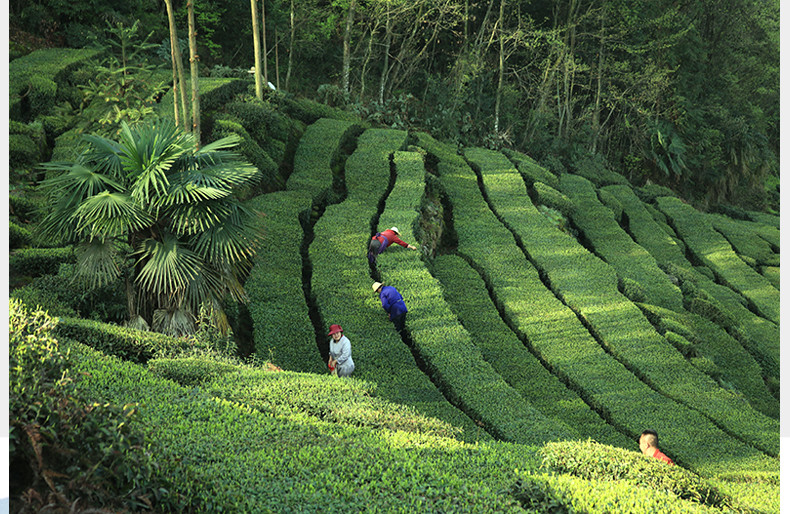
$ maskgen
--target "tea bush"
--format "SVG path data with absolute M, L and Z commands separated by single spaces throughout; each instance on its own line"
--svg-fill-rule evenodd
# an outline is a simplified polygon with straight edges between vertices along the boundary
M 270 359 L 285 369 L 318 372 L 324 369 L 316 355 L 316 337 L 311 322 L 302 282 L 302 258 L 300 251 L 305 235 L 300 220 L 311 208 L 311 200 L 305 192 L 283 191 L 261 195 L 247 203 L 248 207 L 258 210 L 263 215 L 257 222 L 261 231 L 261 243 L 252 269 L 245 285 L 249 297 L 248 306 L 252 321 L 256 354 L 262 359 Z
M 329 205 L 314 227 L 315 237 L 309 248 L 309 255 L 313 268 L 311 286 L 324 328 L 333 323 L 340 323 L 351 342 L 356 369 L 353 376 L 378 383 L 379 394 L 387 400 L 412 406 L 425 415 L 436 417 L 464 430 L 461 437 L 466 441 L 490 440 L 491 436 L 450 403 L 415 363 L 415 358 L 394 330 L 371 287 L 373 281 L 367 258 L 367 244 L 377 229 L 379 203 L 383 201 L 390 181 L 390 155 L 407 145 L 406 131 L 367 129 L 359 137 L 356 149 L 347 159 L 345 166 L 346 199 L 339 204 Z M 380 262 L 402 249 L 396 246 L 378 258 Z
M 445 298 L 454 312 L 469 332 L 476 346 L 480 348 L 482 355 L 502 377 L 532 405 L 540 410 L 546 415 L 575 429 L 581 438 L 592 438 L 603 443 L 624 447 L 632 446 L 632 441 L 606 422 L 582 400 L 574 390 L 568 388 L 560 379 L 545 368 L 538 358 L 531 353 L 501 318 L 490 298 L 484 282 L 477 272 L 458 255 L 444 255 L 436 258 L 431 269 L 433 274 L 441 283 Z
M 735 387 L 755 408 L 772 417 L 779 419 L 779 403 L 771 396 L 762 377 L 762 370 L 757 362 L 743 347 L 740 343 L 711 321 L 690 312 L 676 312 L 650 305 L 640 304 L 639 306 L 658 329 L 664 331 L 668 341 L 677 347 L 691 345 L 693 349 L 683 353 L 688 357 L 699 356 L 705 357 L 714 363 L 723 380 Z
M 718 214 L 709 214 L 709 218 L 714 229 L 720 232 L 727 240 L 736 252 L 743 257 L 749 257 L 755 260 L 758 265 L 779 266 L 779 255 L 774 252 L 770 244 L 759 235 L 760 224 L 752 222 L 735 220 Z
M 611 210 L 600 202 L 593 186 L 588 180 L 569 174 L 561 176 L 560 185 L 562 190 L 573 202 L 576 207 L 572 217 L 577 227 L 584 233 L 598 255 L 617 271 L 618 275 L 635 281 L 644 289 L 649 302 L 675 310 L 682 308 L 682 296 L 680 291 L 659 268 L 655 260 L 645 249 L 640 246 L 620 227 Z
M 68 76 L 87 61 L 98 54 L 98 50 L 90 49 L 49 48 L 37 50 L 27 55 L 14 60 L 9 65 L 9 103 L 11 120 L 27 121 L 51 112 L 56 103 L 62 100 L 74 100 L 74 88 L 70 83 Z
M 76 318 L 62 317 L 59 321 L 54 333 L 58 336 L 73 339 L 102 352 L 133 362 L 144 363 L 157 356 L 177 354 L 197 348 L 209 348 L 208 344 L 194 339 L 176 338 L 155 332 L 148 332 L 101 322 Z
M 564 302 L 583 317 L 590 330 L 614 357 L 658 391 L 728 427 L 729 432 L 775 457 L 778 451 L 778 435 L 776 421 L 746 406 L 709 377 L 692 366 L 656 331 L 639 309 L 617 290 L 613 270 L 574 241 L 557 236 L 557 230 L 546 227 L 544 218 L 538 214 L 522 186 L 513 185 L 513 177 L 520 178 L 507 160 L 500 154 L 486 150 L 470 149 L 465 154 L 480 167 L 483 185 L 493 208 L 521 240 L 554 289 L 561 294 Z M 573 184 L 584 179 L 567 174 L 562 176 L 561 183 Z M 576 258 L 569 262 L 568 255 Z
M 505 149 L 503 152 L 515 165 L 518 170 L 522 175 L 527 185 L 532 186 L 535 182 L 540 182 L 552 188 L 557 188 L 559 184 L 557 176 L 541 166 L 529 156 L 519 152 Z
M 254 512 L 298 510 L 306 511 L 343 512 L 350 510 L 499 512 L 518 511 L 518 504 L 504 490 L 514 479 L 512 469 L 532 470 L 539 466 L 533 449 L 521 445 L 491 444 L 469 445 L 456 440 L 413 432 L 378 430 L 319 420 L 283 406 L 282 415 L 265 412 L 242 403 L 214 397 L 199 388 L 187 388 L 153 375 L 138 365 L 104 356 L 77 343 L 70 348 L 78 363 L 74 372 L 86 373 L 83 386 L 87 392 L 118 402 L 134 399 L 140 403 L 140 424 L 145 425 L 160 478 L 170 480 L 178 502 L 171 510 L 199 512 L 215 511 Z M 317 380 L 312 389 L 319 390 L 324 379 L 305 376 L 304 381 Z M 326 377 L 339 390 L 347 386 L 340 381 Z M 401 411 L 395 405 L 392 414 Z
M 72 246 L 58 248 L 24 248 L 15 250 L 10 254 L 9 261 L 10 274 L 24 275 L 32 277 L 57 274 L 61 264 L 66 263 L 72 263 L 76 262 L 76 257 Z
M 572 438 L 575 432 L 563 422 L 547 418 L 530 404 L 499 375 L 484 358 L 469 334 L 458 321 L 443 298 L 440 285 L 430 274 L 423 263 L 411 252 L 393 251 L 391 255 L 379 259 L 379 269 L 384 282 L 396 286 L 403 296 L 409 310 L 406 325 L 410 337 L 436 383 L 456 402 L 485 424 L 488 431 L 503 440 L 533 444 L 561 438 Z M 414 152 L 396 152 L 393 159 L 397 177 L 379 222 L 383 226 L 399 225 L 404 240 L 413 241 L 413 228 L 418 222 L 420 200 L 425 187 L 422 155 Z
M 572 311 L 544 286 L 538 273 L 513 242 L 513 234 L 498 221 L 482 197 L 474 173 L 455 152 L 424 134 L 417 134 L 421 146 L 439 159 L 437 167 L 452 205 L 459 252 L 469 257 L 482 272 L 504 314 L 547 364 L 606 420 L 635 437 L 647 426 L 652 426 L 655 420 L 642 406 L 646 402 L 662 413 L 662 420 L 671 430 L 664 439 L 664 446 L 685 464 L 708 474 L 728 468 L 733 454 L 742 455 L 741 465 L 749 469 L 775 468 L 776 461 L 722 432 L 704 416 L 654 391 L 603 350 Z M 531 256 L 538 250 L 553 253 L 557 263 L 572 283 L 589 282 L 596 272 L 587 268 L 583 256 L 588 253 L 568 236 L 552 226 L 541 215 L 532 215 L 536 237 L 522 238 Z M 517 195 L 517 180 L 524 189 L 524 181 L 516 174 L 506 173 L 498 187 L 509 196 Z M 532 204 L 523 201 L 507 204 L 517 212 L 523 211 Z M 615 274 L 611 273 L 612 288 L 616 285 Z M 640 402 L 633 402 L 634 397 L 642 398 Z M 489 197 L 493 194 L 486 183 Z
M 553 208 L 557 210 L 567 217 L 571 217 L 574 210 L 574 204 L 568 197 L 555 189 L 541 182 L 536 181 L 532 185 L 534 189 L 537 203 Z
M 663 197 L 657 199 L 659 209 L 667 215 L 694 255 L 702 262 L 713 269 L 722 282 L 751 301 L 762 316 L 775 323 L 779 323 L 779 293 L 768 280 L 744 263 L 735 253 L 727 240 L 713 228 L 709 219 L 699 212 L 675 198 Z
M 651 253 L 666 272 L 680 280 L 683 287 L 693 286 L 705 292 L 709 299 L 715 299 L 734 321 L 735 327 L 731 332 L 749 351 L 758 361 L 766 374 L 777 377 L 779 372 L 779 334 L 778 327 L 770 321 L 756 315 L 749 310 L 743 297 L 728 287 L 717 284 L 712 280 L 716 277 L 705 275 L 702 270 L 710 271 L 706 268 L 695 267 L 686 259 L 684 251 L 674 239 L 663 233 L 650 213 L 650 205 L 642 203 L 629 188 L 621 186 L 608 186 L 607 190 L 617 197 L 624 207 L 624 215 L 627 220 L 627 227 L 635 241 Z M 687 302 L 700 294 L 696 292 L 686 298 Z
M 271 372 L 247 366 L 234 368 L 232 373 L 213 373 L 204 380 L 203 388 L 212 395 L 232 401 L 246 404 L 260 411 L 277 416 L 305 416 L 341 425 L 403 431 L 445 437 L 456 437 L 461 430 L 443 421 L 418 414 L 413 407 L 390 403 L 376 395 L 376 385 L 362 380 L 338 380 L 328 375 L 319 376 L 290 372 Z
M 53 336 L 58 321 L 39 311 L 28 310 L 19 301 L 11 301 L 9 324 L 9 371 L 10 463 L 13 470 L 10 483 L 11 505 L 24 511 L 39 511 L 46 508 L 104 507 L 114 509 L 167 508 L 165 482 L 155 479 L 156 465 L 150 456 L 151 447 L 144 439 L 138 413 L 138 405 L 132 400 L 116 403 L 95 400 L 101 397 L 87 394 L 81 388 L 81 373 L 71 370 L 72 360 L 69 353 Z
M 671 493 L 679 498 L 689 500 L 716 508 L 728 507 L 731 501 L 713 486 L 698 476 L 679 466 L 672 466 L 637 452 L 610 447 L 589 441 L 548 443 L 542 447 L 540 452 L 543 460 L 542 469 L 590 480 L 626 481 L 630 484 Z

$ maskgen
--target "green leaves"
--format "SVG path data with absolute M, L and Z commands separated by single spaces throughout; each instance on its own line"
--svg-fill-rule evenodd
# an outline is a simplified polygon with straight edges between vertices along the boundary
M 239 204 L 233 191 L 257 180 L 258 172 L 231 150 L 237 138 L 225 138 L 197 151 L 193 135 L 183 132 L 170 121 L 154 121 L 133 127 L 123 123 L 118 142 L 97 136 L 85 136 L 87 147 L 74 163 L 46 163 L 45 168 L 63 173 L 45 182 L 43 186 L 55 201 L 54 209 L 40 225 L 43 234 L 86 243 L 80 247 L 79 272 L 91 277 L 96 284 L 102 284 L 122 274 L 115 255 L 118 243 L 132 245 L 126 254 L 136 259 L 135 267 L 129 273 L 144 300 L 141 313 L 150 321 L 154 309 L 161 307 L 173 311 L 195 312 L 201 302 L 220 299 L 228 292 L 238 298 L 245 297 L 239 281 L 256 249 L 256 235 L 251 221 L 255 214 Z

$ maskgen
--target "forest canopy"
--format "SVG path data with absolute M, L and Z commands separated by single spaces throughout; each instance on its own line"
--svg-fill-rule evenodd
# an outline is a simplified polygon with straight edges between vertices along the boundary
M 629 0 L 568 0 L 563 2 L 496 0 L 264 0 L 261 15 L 266 81 L 281 90 L 310 96 L 334 106 L 355 110 L 372 121 L 396 128 L 419 128 L 455 143 L 524 150 L 557 173 L 569 168 L 604 167 L 620 172 L 636 184 L 657 183 L 668 186 L 704 208 L 724 202 L 758 210 L 778 207 L 779 99 L 779 0 L 759 1 L 741 0 L 688 2 Z M 166 3 L 136 0 L 130 2 L 35 0 L 11 2 L 11 58 L 25 52 L 25 43 L 14 42 L 14 34 L 32 34 L 48 46 L 86 47 L 107 37 L 107 25 L 139 21 L 142 33 L 150 33 L 149 62 L 171 66 Z M 245 76 L 254 60 L 250 8 L 245 2 L 194 1 L 200 76 Z M 176 0 L 173 5 L 182 45 L 186 49 L 187 2 Z

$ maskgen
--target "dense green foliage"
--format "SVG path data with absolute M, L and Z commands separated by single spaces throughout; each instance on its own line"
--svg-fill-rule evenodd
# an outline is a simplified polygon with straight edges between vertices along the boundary
M 779 512 L 779 264 L 775 4 L 734 3 L 729 8 L 637 2 L 542 3 L 508 2 L 265 2 L 270 87 L 256 99 L 249 64 L 249 9 L 197 0 L 202 141 L 179 140 L 174 151 L 153 127 L 171 126 L 173 95 L 160 86 L 171 79 L 164 7 L 134 3 L 107 7 L 107 21 L 95 22 L 83 6 L 36 0 L 12 6 L 10 176 L 12 457 L 14 506 L 40 511 L 46 501 L 71 511 L 87 508 L 207 511 L 718 512 Z M 340 322 L 352 345 L 356 369 L 349 380 L 327 374 L 327 328 Z M 204 265 L 182 275 L 201 249 L 243 260 L 216 264 L 233 277 L 187 311 L 180 300 L 219 283 Z M 405 331 L 396 333 L 370 286 L 374 279 L 398 287 L 409 307 Z M 80 47 L 95 39 L 95 49 L 26 51 L 19 44 L 19 25 Z M 394 245 L 369 264 L 364 251 L 372 234 L 394 224 L 418 252 Z M 662 449 L 679 464 L 672 468 L 636 453 L 643 428 L 659 429 Z M 154 279 L 143 240 L 168 233 L 180 238 L 174 252 L 158 254 L 163 275 Z M 136 330 L 150 323 L 188 338 Z M 142 280 L 158 286 L 151 296 L 133 288 Z M 125 320 L 156 305 L 146 323 Z M 176 22 L 183 25 L 187 5 L 176 1 Z M 187 286 L 172 295 L 163 286 L 170 280 Z M 67 181 L 92 194 L 70 195 Z M 719 88 L 701 87 L 701 72 Z M 462 145 L 441 143 L 417 128 Z M 57 188 L 43 198 L 40 182 Z M 290 9 L 296 17 L 291 47 Z
M 13 499 L 14 508 L 30 511 L 56 507 L 60 508 L 93 507 L 143 509 L 153 507 L 166 491 L 155 476 L 156 466 L 137 420 L 139 405 L 132 399 L 118 403 L 99 401 L 80 387 L 80 374 L 73 371 L 70 353 L 53 337 L 58 321 L 41 311 L 30 311 L 16 300 L 10 303 L 9 373 L 10 464 L 14 472 L 11 476 L 13 490 L 26 493 Z

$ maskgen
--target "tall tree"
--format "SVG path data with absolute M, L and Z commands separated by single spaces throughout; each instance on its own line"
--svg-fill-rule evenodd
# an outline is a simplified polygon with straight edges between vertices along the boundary
M 261 24 L 262 36 L 263 58 L 263 75 L 265 84 L 264 85 L 268 88 L 269 81 L 268 76 L 268 52 L 267 48 L 266 27 L 265 0 L 261 0 Z
M 42 184 L 54 207 L 39 226 L 43 236 L 60 238 L 78 245 L 77 273 L 98 286 L 122 277 L 126 280 L 131 321 L 143 320 L 156 330 L 179 334 L 191 331 L 194 316 L 205 301 L 220 310 L 220 302 L 227 293 L 240 301 L 246 297 L 240 281 L 250 267 L 256 244 L 253 213 L 245 208 L 234 195 L 234 191 L 258 180 L 260 172 L 232 150 L 240 138 L 227 137 L 197 149 L 195 135 L 185 132 L 167 119 L 130 127 L 124 122 L 119 140 L 85 135 L 86 149 L 72 162 L 50 162 L 43 167 L 60 173 Z
M 199 57 L 197 49 L 197 42 L 196 38 L 197 34 L 195 23 L 194 4 L 194 0 L 187 0 L 188 21 L 189 33 L 190 65 L 190 69 L 192 89 L 192 112 L 193 116 L 192 131 L 195 137 L 195 143 L 199 149 L 201 141 L 200 122 L 199 81 L 199 74 L 198 65 Z
M 499 54 L 499 73 L 496 94 L 494 121 L 494 134 L 499 135 L 500 110 L 504 76 L 505 61 L 504 52 L 504 18 L 505 0 L 500 0 L 500 7 L 498 24 Z
M 350 93 L 350 71 L 351 49 L 351 39 L 354 16 L 356 5 L 356 0 L 350 0 L 350 2 L 346 16 L 345 28 L 343 38 L 343 53 L 342 76 L 342 89 L 347 97 Z
M 173 69 L 173 76 L 174 84 L 173 88 L 174 98 L 174 112 L 177 125 L 186 129 L 188 113 L 186 106 L 186 88 L 181 50 L 177 34 L 174 12 L 172 5 L 172 0 L 165 0 L 166 8 L 168 17 L 171 46 L 171 57 Z M 181 108 L 181 112 L 184 118 L 179 118 L 179 111 L 178 106 L 180 102 Z
M 257 4 L 257 0 L 250 0 L 251 4 L 252 23 L 254 50 L 254 72 L 256 97 L 261 101 L 263 97 L 263 83 L 261 65 L 261 55 L 260 32 L 258 25 Z

